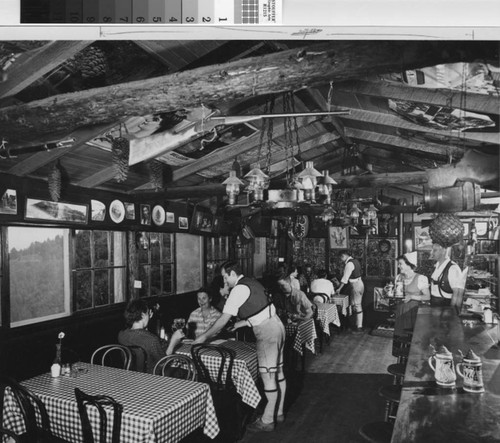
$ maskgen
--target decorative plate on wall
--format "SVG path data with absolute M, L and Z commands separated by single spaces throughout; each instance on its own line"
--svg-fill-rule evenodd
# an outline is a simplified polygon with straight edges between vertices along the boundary
M 166 216 L 165 215 L 165 211 L 163 207 L 159 205 L 157 205 L 153 207 L 152 215 L 152 219 L 154 223 L 158 226 L 164 225 Z
M 306 237 L 309 231 L 309 218 L 305 215 L 299 215 L 295 217 L 295 218 L 291 226 L 288 231 L 289 238 L 293 241 L 301 240 Z
M 124 220 L 125 216 L 125 208 L 123 203 L 119 200 L 115 200 L 110 204 L 109 211 L 110 217 L 112 221 L 116 223 L 120 223 Z

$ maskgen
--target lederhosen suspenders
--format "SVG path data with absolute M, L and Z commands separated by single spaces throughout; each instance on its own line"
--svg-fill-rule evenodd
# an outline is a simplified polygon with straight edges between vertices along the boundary
M 446 297 L 444 297 L 441 287 L 443 283 L 443 281 L 446 275 L 448 286 L 451 288 L 448 277 L 448 272 L 451 267 L 451 266 L 455 263 L 450 260 L 443 270 L 441 274 L 438 278 L 439 279 L 435 280 L 431 278 L 431 282 L 438 287 L 440 297 L 444 298 L 445 299 L 449 299 Z

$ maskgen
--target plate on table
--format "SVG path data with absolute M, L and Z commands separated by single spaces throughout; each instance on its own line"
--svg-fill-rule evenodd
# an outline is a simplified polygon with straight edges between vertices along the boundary
M 123 203 L 119 200 L 114 200 L 110 205 L 109 212 L 111 220 L 116 223 L 119 223 L 123 221 L 125 217 L 125 208 Z
M 165 211 L 163 207 L 159 205 L 155 205 L 153 209 L 152 214 L 152 219 L 154 223 L 158 226 L 164 225 L 166 216 Z

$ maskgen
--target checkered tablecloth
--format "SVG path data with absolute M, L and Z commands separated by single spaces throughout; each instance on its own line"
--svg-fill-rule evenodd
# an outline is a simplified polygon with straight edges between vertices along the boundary
M 120 443 L 140 443 L 177 442 L 197 428 L 202 427 L 206 435 L 213 439 L 220 431 L 208 385 L 201 383 L 84 363 L 77 363 L 78 367 L 82 369 L 75 377 L 63 376 L 53 379 L 48 372 L 21 383 L 44 402 L 50 418 L 52 432 L 57 436 L 72 442 L 78 443 L 83 441 L 80 419 L 74 392 L 75 386 L 90 395 L 106 394 L 112 397 L 123 406 Z M 16 409 L 12 396 L 6 396 L 4 426 L 17 432 L 24 432 L 22 420 Z M 96 408 L 88 408 L 89 415 L 94 431 L 94 435 L 98 435 L 98 414 Z M 111 439 L 112 425 L 112 409 L 106 407 L 109 416 L 107 436 Z
M 309 350 L 314 354 L 315 352 L 315 342 L 317 335 L 314 321 L 311 317 L 311 319 L 300 321 L 297 323 L 290 323 L 285 326 L 287 337 L 293 337 L 293 349 L 297 351 L 301 356 L 303 353 L 303 347 Z
M 236 354 L 232 372 L 232 378 L 237 391 L 241 396 L 243 401 L 251 407 L 256 408 L 262 398 L 255 383 L 258 375 L 258 368 L 255 344 L 231 340 L 219 344 L 225 347 L 234 350 Z M 220 354 L 213 354 L 207 353 L 201 357 L 213 377 L 217 376 L 221 362 Z M 175 353 L 191 356 L 191 345 L 187 344 L 183 344 Z M 225 378 L 228 363 L 226 361 L 226 367 L 224 373 Z
M 348 315 L 349 305 L 349 296 L 347 295 L 340 295 L 338 296 L 333 296 L 332 298 L 332 302 L 341 308 L 342 315 L 346 316 Z
M 324 334 L 330 335 L 329 324 L 333 324 L 340 327 L 340 319 L 338 313 L 337 306 L 333 304 L 325 303 L 317 303 L 317 319 L 320 325 L 322 330 Z

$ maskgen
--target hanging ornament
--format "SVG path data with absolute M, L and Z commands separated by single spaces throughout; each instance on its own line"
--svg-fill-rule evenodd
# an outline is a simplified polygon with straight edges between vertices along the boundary
M 121 126 L 120 128 L 120 136 L 112 139 L 111 143 L 112 147 L 112 160 L 115 173 L 114 179 L 118 182 L 122 182 L 126 180 L 128 175 L 129 167 L 129 153 L 130 141 L 126 138 L 122 136 Z
M 464 228 L 462 221 L 455 215 L 450 213 L 441 213 L 433 220 L 429 227 L 429 234 L 433 242 L 439 244 L 444 247 L 449 247 L 459 242 L 463 238 Z
M 57 161 L 51 170 L 48 177 L 48 183 L 49 193 L 52 201 L 59 201 L 61 195 L 62 179 L 62 171 L 61 166 L 59 161 Z
M 164 186 L 164 164 L 157 160 L 152 160 L 149 164 L 150 177 L 150 181 L 153 185 L 156 190 L 162 189 Z

